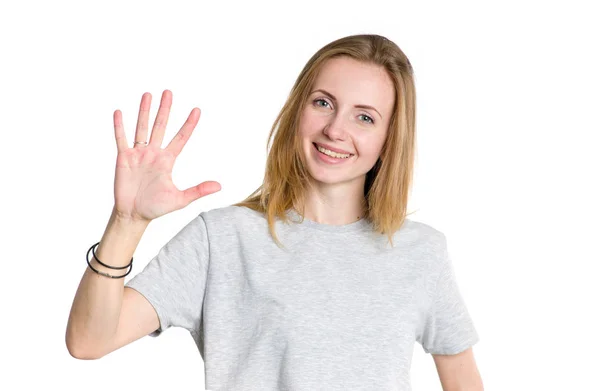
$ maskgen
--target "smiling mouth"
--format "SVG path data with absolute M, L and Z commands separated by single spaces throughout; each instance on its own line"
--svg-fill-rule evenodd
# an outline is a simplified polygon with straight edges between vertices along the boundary
M 346 154 L 340 153 L 333 151 L 328 150 L 325 148 L 319 146 L 315 143 L 313 141 L 313 145 L 317 151 L 318 152 L 324 155 L 332 158 L 341 159 L 348 159 L 354 156 L 354 154 L 348 153 Z M 335 155 L 339 155 L 338 156 L 334 156 L 323 152 L 320 150 L 320 148 L 328 151 Z

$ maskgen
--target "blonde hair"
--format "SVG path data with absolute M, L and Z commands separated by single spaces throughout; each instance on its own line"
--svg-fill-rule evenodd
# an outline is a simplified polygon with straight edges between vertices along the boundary
M 284 105 L 271 128 L 267 143 L 267 159 L 263 184 L 244 200 L 233 205 L 247 207 L 266 215 L 270 233 L 276 243 L 280 244 L 275 231 L 275 217 L 287 222 L 286 211 L 296 205 L 303 206 L 310 180 L 297 131 L 302 110 L 321 68 L 327 60 L 340 56 L 348 56 L 356 60 L 383 67 L 391 78 L 395 91 L 395 100 L 387 134 L 379 159 L 366 176 L 364 189 L 366 212 L 365 218 L 372 223 L 375 231 L 386 236 L 393 247 L 392 236 L 404 223 L 407 213 L 409 190 L 412 184 L 415 149 L 415 138 L 416 96 L 412 67 L 407 57 L 395 43 L 380 35 L 365 34 L 344 37 L 328 44 L 315 53 L 300 73 Z M 269 144 L 273 137 L 272 144 L 269 151 Z

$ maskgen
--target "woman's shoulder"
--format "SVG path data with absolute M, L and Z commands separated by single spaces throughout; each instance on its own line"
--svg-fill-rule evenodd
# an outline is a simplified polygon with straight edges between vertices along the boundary
M 407 217 L 403 226 L 403 229 L 411 230 L 429 236 L 436 236 L 443 235 L 443 233 L 440 229 L 433 225 Z
M 446 238 L 444 233 L 438 228 L 430 224 L 410 218 L 405 218 L 404 222 L 401 228 L 396 232 L 396 236 L 403 241 L 410 242 L 414 245 L 420 244 L 425 246 L 438 248 L 441 249 L 446 245 Z
M 228 205 L 229 206 L 220 207 L 201 212 L 200 214 L 209 230 L 229 231 L 234 230 L 239 230 L 240 228 L 258 224 L 262 224 L 266 221 L 262 213 L 244 206 Z
M 230 205 L 226 205 L 228 206 L 219 207 L 202 212 L 199 214 L 206 220 L 213 220 L 226 221 L 244 219 L 257 219 L 262 218 L 262 213 L 259 212 L 244 206 Z

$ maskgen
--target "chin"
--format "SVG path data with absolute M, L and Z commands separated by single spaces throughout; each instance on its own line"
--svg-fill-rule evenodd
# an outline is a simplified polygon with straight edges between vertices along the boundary
M 349 184 L 356 181 L 361 180 L 361 176 L 366 178 L 366 175 L 351 176 L 335 174 L 323 172 L 315 172 L 309 168 L 309 172 L 312 180 L 313 181 L 318 184 L 334 185 Z

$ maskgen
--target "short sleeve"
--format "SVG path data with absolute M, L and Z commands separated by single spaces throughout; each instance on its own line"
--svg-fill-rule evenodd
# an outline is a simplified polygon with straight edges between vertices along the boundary
M 143 295 L 151 304 L 157 312 L 161 326 L 149 335 L 153 337 L 159 336 L 162 332 L 171 327 L 181 327 L 197 335 L 201 324 L 202 309 L 208 271 L 209 257 L 209 248 L 207 228 L 204 219 L 201 214 L 190 222 L 165 244 L 143 270 L 124 285 L 134 289 Z
M 445 235 L 443 239 L 440 270 L 429 309 L 426 313 L 423 329 L 418 339 L 426 353 L 432 354 L 451 355 L 460 353 L 477 343 L 479 339 L 477 331 L 458 287 L 451 259 L 447 250 Z

